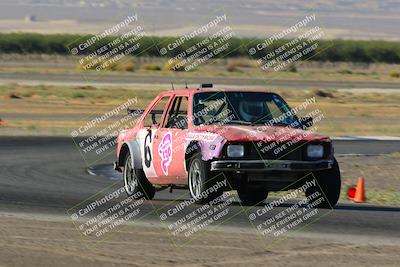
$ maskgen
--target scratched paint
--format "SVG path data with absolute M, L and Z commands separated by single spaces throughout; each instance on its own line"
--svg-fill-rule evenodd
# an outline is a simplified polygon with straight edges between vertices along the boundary
M 185 147 L 186 148 L 190 141 L 197 141 L 201 150 L 202 154 L 202 159 L 205 161 L 210 160 L 214 158 L 219 156 L 222 149 L 226 141 L 225 138 L 217 134 L 209 132 L 189 132 L 186 138 L 186 142 Z

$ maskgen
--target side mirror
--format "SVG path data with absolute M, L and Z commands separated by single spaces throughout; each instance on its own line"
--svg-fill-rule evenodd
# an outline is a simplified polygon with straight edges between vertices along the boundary
M 158 123 L 156 120 L 156 114 L 154 113 L 153 112 L 151 117 L 152 119 L 152 123 L 155 125 L 159 124 Z
M 301 125 L 303 129 L 306 129 L 312 126 L 313 126 L 313 118 L 311 117 L 302 117 L 304 118 L 300 118 Z
M 127 114 L 133 116 L 138 116 L 144 113 L 144 110 L 142 109 L 132 109 L 128 107 L 127 110 Z

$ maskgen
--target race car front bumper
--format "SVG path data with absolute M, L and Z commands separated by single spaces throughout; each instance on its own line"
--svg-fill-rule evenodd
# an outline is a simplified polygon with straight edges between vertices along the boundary
M 257 172 L 280 171 L 291 171 L 295 172 L 308 171 L 316 171 L 328 169 L 332 168 L 333 164 L 333 160 L 304 161 L 282 160 L 219 160 L 211 162 L 211 171 L 234 171 L 239 172 L 244 171 Z

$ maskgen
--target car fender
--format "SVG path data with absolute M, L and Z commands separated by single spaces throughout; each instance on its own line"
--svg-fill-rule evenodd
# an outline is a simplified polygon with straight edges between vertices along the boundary
M 127 146 L 129 150 L 131 157 L 132 161 L 132 165 L 134 169 L 142 169 L 142 165 L 141 152 L 139 144 L 136 139 L 132 139 L 134 140 L 126 141 L 125 141 L 121 147 L 121 153 L 123 148 Z M 120 154 L 119 165 L 122 166 L 123 164 L 123 162 L 121 162 L 122 159 Z

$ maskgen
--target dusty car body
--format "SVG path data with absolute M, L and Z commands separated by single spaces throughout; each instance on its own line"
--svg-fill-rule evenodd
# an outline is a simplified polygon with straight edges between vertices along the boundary
M 142 193 L 150 200 L 157 190 L 168 188 L 188 188 L 192 197 L 204 202 L 206 198 L 202 193 L 209 188 L 213 178 L 218 177 L 214 181 L 228 180 L 230 188 L 221 188 L 214 196 L 225 190 L 235 189 L 243 203 L 254 205 L 266 199 L 268 192 L 292 189 L 299 185 L 295 183 L 310 173 L 316 178 L 326 200 L 320 207 L 333 207 L 337 202 L 340 191 L 340 175 L 339 168 L 334 156 L 331 140 L 327 137 L 306 130 L 312 123 L 312 118 L 299 118 L 291 112 L 286 102 L 278 94 L 255 91 L 205 88 L 176 90 L 160 93 L 141 114 L 134 128 L 123 130 L 118 137 L 116 169 L 122 171 L 127 194 Z M 133 113 L 139 110 L 129 110 Z

